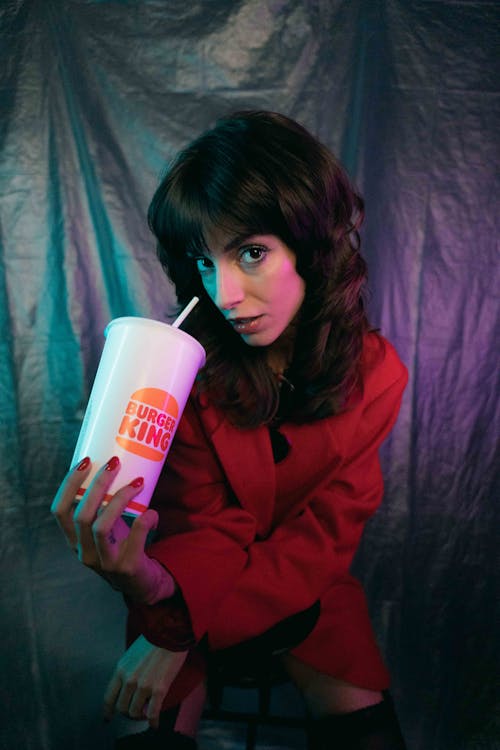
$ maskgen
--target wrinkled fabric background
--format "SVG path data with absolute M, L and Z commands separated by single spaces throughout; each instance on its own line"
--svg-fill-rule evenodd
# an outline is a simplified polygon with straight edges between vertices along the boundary
M 377 634 L 394 676 L 393 691 L 410 750 L 498 749 L 498 542 L 498 470 L 493 452 L 498 431 L 498 253 L 499 3 L 428 0 L 252 0 L 162 1 L 4 0 L 0 4 L 0 253 L 1 336 L 0 347 L 0 539 L 2 686 L 0 737 L 1 750 L 99 750 L 110 745 L 110 733 L 100 722 L 101 696 L 123 646 L 124 607 L 119 596 L 74 560 L 48 511 L 52 497 L 69 464 L 103 343 L 103 328 L 112 317 L 137 314 L 170 321 L 175 307 L 171 288 L 160 270 L 145 219 L 147 205 L 165 165 L 180 148 L 223 113 L 239 108 L 259 107 L 281 111 L 303 122 L 339 155 L 365 196 L 368 211 L 362 239 L 370 267 L 371 319 L 397 347 L 411 374 L 398 425 L 382 451 L 387 482 L 385 503 L 367 528 L 355 569 L 366 584 Z

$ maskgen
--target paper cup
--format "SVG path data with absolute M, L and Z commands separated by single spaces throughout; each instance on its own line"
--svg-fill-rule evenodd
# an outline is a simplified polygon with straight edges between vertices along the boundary
M 77 499 L 81 498 L 100 467 L 114 455 L 120 457 L 121 467 L 104 500 L 108 501 L 117 490 L 139 476 L 144 477 L 144 487 L 125 509 L 125 515 L 139 515 L 147 509 L 199 368 L 205 364 L 205 351 L 199 342 L 185 332 L 161 322 L 142 318 L 125 317 L 111 320 L 104 333 L 106 340 L 72 461 L 73 466 L 86 456 L 92 460 L 92 470 L 77 494 Z

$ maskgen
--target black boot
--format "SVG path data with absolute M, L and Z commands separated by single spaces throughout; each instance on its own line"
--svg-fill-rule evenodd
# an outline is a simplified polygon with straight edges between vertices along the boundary
M 388 694 L 381 703 L 352 712 L 344 714 L 332 715 L 316 720 L 314 730 L 315 738 L 314 747 L 318 750 L 407 750 L 391 698 Z
M 178 712 L 178 707 L 169 711 L 161 713 L 158 731 L 148 727 L 146 731 L 123 737 L 119 739 L 115 742 L 115 750 L 197 750 L 197 744 L 194 739 L 173 730 Z

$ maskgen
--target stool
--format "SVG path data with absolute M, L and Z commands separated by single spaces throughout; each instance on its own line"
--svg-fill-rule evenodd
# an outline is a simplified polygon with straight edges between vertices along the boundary
M 248 641 L 214 652 L 207 651 L 207 705 L 202 718 L 210 720 L 234 722 L 246 724 L 246 750 L 255 750 L 257 732 L 259 725 L 278 726 L 304 729 L 307 737 L 307 750 L 315 750 L 311 729 L 311 723 L 308 717 L 299 718 L 274 715 L 270 710 L 272 688 L 291 681 L 283 666 L 279 656 L 304 640 L 314 627 L 320 614 L 320 602 L 316 601 L 309 607 L 279 622 L 268 630 Z M 222 705 L 225 687 L 255 689 L 258 695 L 258 710 L 253 712 L 226 710 Z
M 307 716 L 301 717 L 282 716 L 271 713 L 270 707 L 273 688 L 291 681 L 290 680 L 278 657 L 273 655 L 268 655 L 264 658 L 254 659 L 251 664 L 246 659 L 242 664 L 237 661 L 219 658 L 214 654 L 209 663 L 207 682 L 207 704 L 202 719 L 220 722 L 232 722 L 246 725 L 246 750 L 255 750 L 257 746 L 257 733 L 259 726 L 279 726 L 287 728 L 297 728 L 306 731 L 306 750 L 314 750 L 315 746 L 310 727 L 310 722 Z M 226 688 L 253 689 L 258 693 L 258 711 L 240 711 L 223 708 L 224 692 Z

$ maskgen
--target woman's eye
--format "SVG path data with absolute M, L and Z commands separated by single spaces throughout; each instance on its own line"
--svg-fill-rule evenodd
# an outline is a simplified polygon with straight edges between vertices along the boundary
M 214 266 L 211 260 L 205 256 L 202 256 L 195 258 L 197 268 L 200 273 L 206 272 L 212 270 Z
M 251 247 L 243 248 L 240 252 L 240 258 L 245 264 L 250 265 L 257 264 L 263 260 L 267 252 L 265 248 L 258 246 L 249 246 Z

